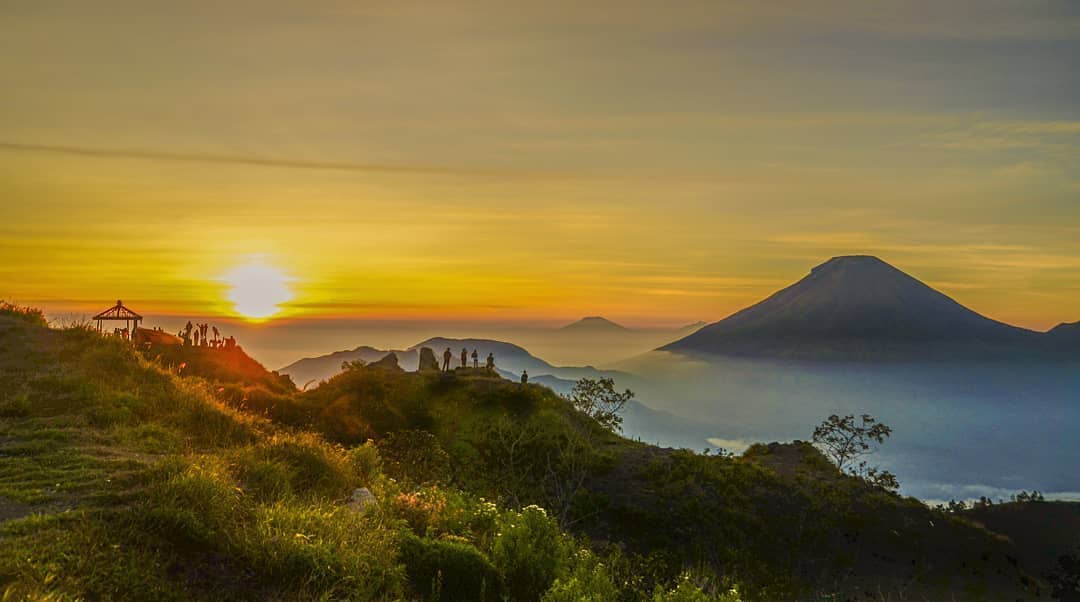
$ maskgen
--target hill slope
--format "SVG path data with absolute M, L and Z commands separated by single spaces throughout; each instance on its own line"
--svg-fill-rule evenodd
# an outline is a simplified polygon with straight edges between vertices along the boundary
M 947 357 L 982 357 L 1011 356 L 1042 348 L 1042 334 L 994 321 L 979 314 L 875 257 L 865 256 L 844 256 L 834 258 L 814 268 L 808 276 L 760 302 L 660 349 L 674 352 L 823 359 L 844 359 L 942 356 Z

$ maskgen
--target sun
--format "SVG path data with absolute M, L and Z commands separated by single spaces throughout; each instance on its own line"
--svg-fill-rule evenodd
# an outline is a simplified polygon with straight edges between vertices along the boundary
M 262 320 L 270 318 L 281 311 L 281 305 L 294 297 L 289 287 L 290 278 L 280 270 L 261 261 L 253 261 L 238 266 L 226 273 L 221 279 L 229 286 L 227 299 L 232 302 L 237 313 L 250 320 Z

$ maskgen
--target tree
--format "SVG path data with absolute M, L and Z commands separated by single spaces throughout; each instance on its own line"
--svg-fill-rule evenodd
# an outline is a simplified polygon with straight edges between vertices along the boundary
M 628 389 L 621 393 L 616 392 L 613 378 L 601 378 L 597 380 L 589 379 L 582 379 L 577 381 L 570 394 L 568 399 L 575 408 L 589 416 L 606 429 L 613 432 L 620 432 L 622 428 L 622 418 L 619 414 L 627 402 L 634 398 L 634 393 Z
M 877 449 L 892 433 L 891 427 L 879 422 L 869 414 L 862 414 L 858 423 L 854 415 L 839 416 L 834 414 L 813 430 L 813 442 L 842 472 L 859 477 L 874 485 L 890 490 L 899 489 L 899 484 L 894 475 L 875 466 L 869 466 L 864 457 L 875 453 Z

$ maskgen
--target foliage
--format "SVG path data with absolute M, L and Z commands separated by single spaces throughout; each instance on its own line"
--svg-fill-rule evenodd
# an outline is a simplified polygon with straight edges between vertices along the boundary
M 405 566 L 411 587 L 426 598 L 453 600 L 499 600 L 499 573 L 488 558 L 474 546 L 460 541 L 430 539 L 408 534 L 401 541 L 401 559 Z
M 604 428 L 612 432 L 621 432 L 623 418 L 619 414 L 627 402 L 634 398 L 634 393 L 628 389 L 621 393 L 616 392 L 613 378 L 603 377 L 599 379 L 582 379 L 578 380 L 567 398 L 574 408 L 592 418 Z
M 712 595 L 708 594 L 697 584 L 693 580 L 690 575 L 684 573 L 678 580 L 677 584 L 673 589 L 667 590 L 659 587 L 653 592 L 652 602 L 741 602 L 742 599 L 737 588 L 731 588 L 721 593 Z
M 620 593 L 609 568 L 601 559 L 588 549 L 583 548 L 576 551 L 571 562 L 572 567 L 567 574 L 557 579 L 542 598 L 544 602 L 605 602 L 618 599 Z
M 449 482 L 450 474 L 450 459 L 437 437 L 429 432 L 421 430 L 399 430 L 391 433 L 376 443 L 385 471 L 392 477 L 420 485 Z
M 361 445 L 356 446 L 349 450 L 348 459 L 361 484 L 370 485 L 382 475 L 382 460 L 378 448 L 373 441 L 369 440 Z
M 46 327 L 48 323 L 42 310 L 36 308 L 21 306 L 4 301 L 0 301 L 0 316 L 10 316 L 35 326 Z
M 875 452 L 874 444 L 881 445 L 892 433 L 891 427 L 879 422 L 869 414 L 862 414 L 858 423 L 854 415 L 839 416 L 834 414 L 830 416 L 813 430 L 813 441 L 836 465 L 840 470 L 862 478 L 874 485 L 893 492 L 899 488 L 899 484 L 892 473 L 870 466 L 862 458 Z
M 558 525 L 541 507 L 527 506 L 520 512 L 507 512 L 499 521 L 499 532 L 492 548 L 492 560 L 503 576 L 505 591 L 513 600 L 538 600 L 552 585 L 572 553 L 569 541 L 560 531 Z

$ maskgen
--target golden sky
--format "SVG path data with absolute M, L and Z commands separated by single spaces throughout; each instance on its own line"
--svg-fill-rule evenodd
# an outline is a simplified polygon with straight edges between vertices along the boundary
M 255 261 L 285 273 L 293 297 L 280 314 L 297 317 L 452 318 L 523 322 L 559 320 L 599 314 L 640 326 L 716 320 L 788 284 L 833 255 L 863 253 L 878 255 L 990 317 L 1040 329 L 1080 318 L 1080 11 L 1076 2 L 983 0 L 940 2 L 722 2 L 698 2 L 47 2 L 6 2 L 0 18 L 0 298 L 62 310 L 98 310 L 120 296 L 145 313 L 231 315 L 226 274 Z

